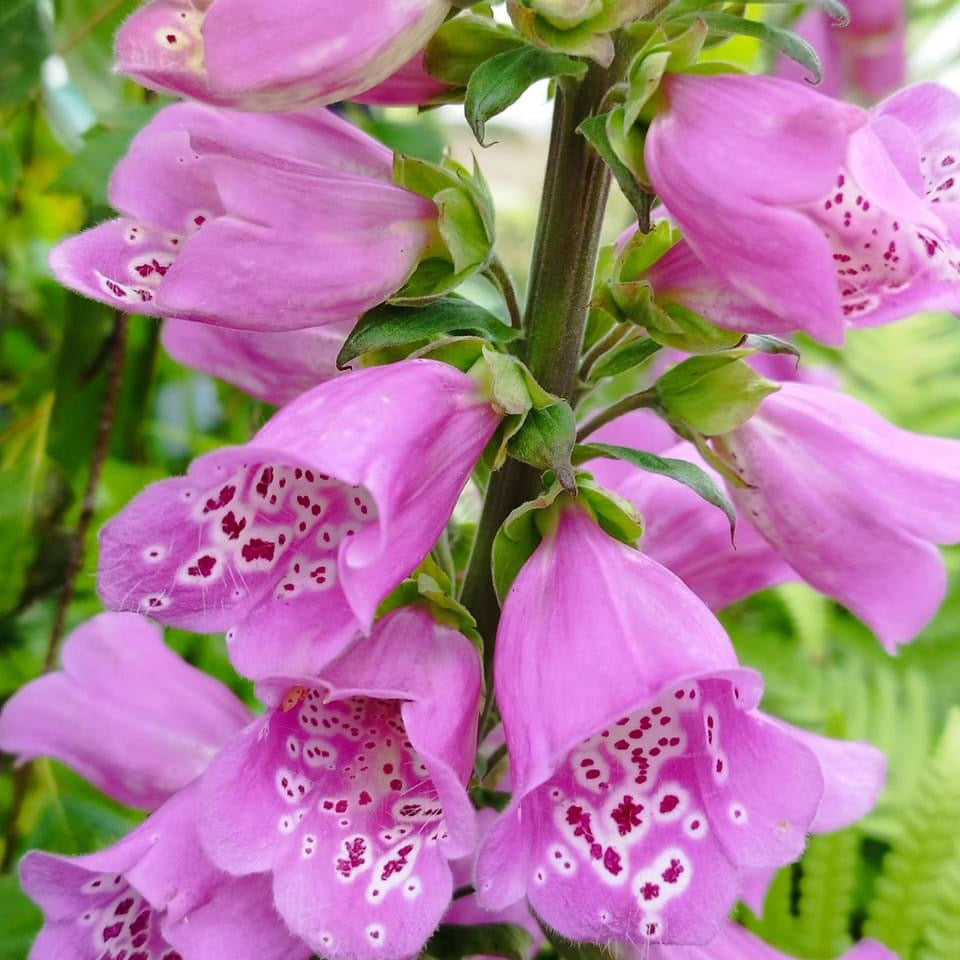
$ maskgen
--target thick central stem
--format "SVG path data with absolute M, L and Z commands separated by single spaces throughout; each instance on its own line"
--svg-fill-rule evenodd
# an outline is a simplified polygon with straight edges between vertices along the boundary
M 526 336 L 524 359 L 536 379 L 549 391 L 570 400 L 575 387 L 581 347 L 592 291 L 600 235 L 610 183 L 609 170 L 584 137 L 575 131 L 581 122 L 596 112 L 611 83 L 610 73 L 594 66 L 581 83 L 558 84 L 544 188 L 532 259 L 530 285 L 524 320 Z M 488 684 L 492 683 L 493 652 L 500 611 L 492 583 L 491 550 L 495 534 L 509 513 L 538 492 L 540 480 L 538 471 L 511 460 L 491 479 L 461 598 L 476 618 L 484 643 L 484 657 Z

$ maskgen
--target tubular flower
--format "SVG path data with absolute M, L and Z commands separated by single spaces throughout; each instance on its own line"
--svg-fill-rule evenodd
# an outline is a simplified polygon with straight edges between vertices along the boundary
M 176 93 L 218 105 L 254 110 L 284 110 L 336 102 L 370 90 L 407 62 L 427 41 L 449 11 L 449 0 L 359 0 L 346 7 L 335 0 L 273 0 L 268 9 L 253 0 L 152 0 L 134 13 L 121 28 L 116 41 L 117 68 L 151 89 Z
M 715 940 L 706 945 L 690 947 L 657 945 L 641 950 L 633 946 L 621 945 L 615 951 L 616 960 L 794 960 L 733 921 L 727 920 Z M 898 960 L 897 955 L 887 947 L 876 941 L 864 940 L 846 952 L 839 960 Z
M 187 102 L 164 108 L 138 135 L 112 174 L 108 198 L 122 216 L 66 240 L 51 253 L 51 268 L 64 285 L 118 309 L 149 315 L 198 320 L 235 328 L 266 331 L 288 330 L 350 320 L 395 293 L 409 277 L 436 232 L 437 209 L 431 201 L 393 184 L 391 152 L 327 110 L 280 115 L 239 114 Z
M 648 556 L 674 573 L 710 608 L 716 611 L 764 589 L 799 577 L 746 519 L 740 517 L 732 540 L 729 524 L 722 512 L 685 486 L 672 479 L 612 460 L 595 460 L 588 467 L 599 481 L 632 502 L 644 517 L 644 531 L 639 546 Z M 712 476 L 713 472 L 690 443 L 679 442 L 656 415 L 648 411 L 635 411 L 610 423 L 595 434 L 596 441 L 633 447 L 695 464 Z
M 753 419 L 713 443 L 750 486 L 730 489 L 735 503 L 801 577 L 817 589 L 844 604 L 869 625 L 889 650 L 914 638 L 935 613 L 946 591 L 944 562 L 934 544 L 960 542 L 960 442 L 908 432 L 894 426 L 863 404 L 834 390 L 798 383 L 784 383 L 778 392 L 767 397 Z
M 820 56 L 823 69 L 822 92 L 839 98 L 850 87 L 862 92 L 869 100 L 877 100 L 905 84 L 907 74 L 906 15 L 904 0 L 848 0 L 846 5 L 850 15 L 850 23 L 844 27 L 835 25 L 828 14 L 812 8 L 794 25 L 794 31 L 813 46 Z M 775 73 L 779 76 L 798 81 L 808 80 L 808 73 L 794 61 L 781 55 L 777 60 Z
M 350 329 L 351 324 L 337 324 L 286 331 L 270 332 L 235 330 L 209 324 L 178 320 L 168 320 L 163 323 L 162 343 L 167 353 L 180 363 L 228 382 L 254 397 L 275 405 L 284 405 L 315 385 L 342 375 L 335 361 Z
M 647 142 L 646 159 L 652 182 L 686 237 L 653 267 L 648 276 L 660 302 L 682 304 L 720 325 L 745 332 L 783 333 L 801 328 L 826 343 L 841 343 L 846 325 L 877 325 L 926 309 L 957 309 L 960 304 L 960 234 L 957 230 L 960 177 L 951 176 L 955 165 L 960 169 L 960 99 L 933 83 L 909 88 L 869 113 L 780 78 L 670 75 L 664 84 L 667 106 L 654 120 Z
M 471 773 L 475 748 L 481 681 L 479 659 L 471 643 L 453 629 L 437 624 L 426 610 L 410 607 L 394 611 L 311 681 L 270 683 L 262 693 L 272 708 L 224 748 L 202 779 L 202 837 L 208 853 L 221 868 L 238 875 L 272 872 L 275 904 L 291 929 L 320 955 L 395 960 L 417 955 L 447 909 L 453 891 L 449 860 L 469 853 L 476 841 L 474 815 L 464 787 Z
M 556 523 L 519 574 L 505 601 L 496 650 L 496 687 L 510 755 L 513 792 L 511 804 L 483 842 L 478 861 L 478 899 L 487 909 L 499 909 L 526 894 L 537 916 L 572 940 L 684 943 L 705 943 L 715 935 L 736 897 L 740 870 L 789 862 L 800 854 L 824 790 L 817 756 L 799 738 L 755 711 L 761 687 L 757 674 L 739 667 L 729 639 L 711 613 L 675 576 L 643 554 L 607 537 L 582 508 L 564 505 Z
M 358 631 L 369 629 L 379 602 L 424 558 L 440 534 L 475 463 L 500 421 L 474 379 L 450 366 L 432 360 L 411 360 L 358 371 L 312 389 L 278 412 L 247 445 L 214 451 L 195 460 L 186 477 L 158 481 L 139 494 L 101 533 L 99 588 L 109 608 L 146 613 L 163 622 L 205 632 L 227 631 L 230 654 L 239 671 L 256 678 L 312 673 L 343 649 Z
M 31 960 L 51 960 L 69 957 L 78 960 L 258 960 L 268 956 L 280 960 L 307 960 L 311 951 L 293 938 L 270 904 L 269 881 L 262 877 L 232 879 L 216 869 L 202 853 L 197 834 L 197 792 L 195 783 L 174 796 L 126 838 L 104 851 L 77 857 L 65 857 L 32 850 L 22 859 L 20 870 L 22 887 L 44 910 L 45 924 L 31 949 Z
M 13 694 L 0 713 L 0 748 L 25 762 L 42 755 L 58 758 L 121 803 L 153 810 L 202 772 L 217 749 L 251 720 L 249 711 L 224 685 L 184 662 L 165 645 L 159 627 L 133 614 L 102 613 L 78 627 L 67 639 L 62 656 L 63 670 L 40 677 Z

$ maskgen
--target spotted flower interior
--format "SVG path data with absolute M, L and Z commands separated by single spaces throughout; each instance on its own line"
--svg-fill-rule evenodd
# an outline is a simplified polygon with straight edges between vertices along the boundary
M 748 834 L 797 834 L 787 811 L 777 811 L 754 788 L 755 760 L 738 763 L 741 738 L 755 735 L 752 716 L 742 708 L 739 689 L 730 681 L 713 679 L 679 685 L 655 704 L 622 718 L 573 750 L 554 775 L 525 799 L 521 812 L 525 831 L 536 837 L 528 893 L 532 906 L 548 923 L 570 927 L 570 912 L 575 911 L 579 920 L 578 938 L 601 940 L 657 941 L 689 936 L 694 923 L 720 921 L 728 905 L 716 902 L 717 886 L 731 882 L 743 848 L 756 842 Z

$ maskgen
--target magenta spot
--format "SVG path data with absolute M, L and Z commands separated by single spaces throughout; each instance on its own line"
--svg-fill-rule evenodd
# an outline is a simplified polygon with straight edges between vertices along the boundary
M 102 935 L 104 943 L 119 936 L 124 927 L 123 920 L 104 928 Z
M 678 859 L 671 858 L 669 867 L 661 874 L 663 880 L 668 883 L 673 884 L 677 882 L 684 871 L 684 867 Z
M 603 866 L 610 874 L 616 876 L 622 871 L 621 856 L 611 847 L 607 847 L 603 859 Z
M 650 901 L 660 896 L 660 886 L 654 883 L 646 882 L 640 889 L 640 893 L 645 901 Z
M 676 795 L 668 794 L 661 799 L 659 807 L 660 813 L 665 814 L 672 812 L 679 804 L 679 799 Z

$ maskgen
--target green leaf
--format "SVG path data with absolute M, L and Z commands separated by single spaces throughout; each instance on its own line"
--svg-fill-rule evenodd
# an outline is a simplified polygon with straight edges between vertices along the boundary
M 43 921 L 42 911 L 21 891 L 17 876 L 13 874 L 0 876 L 0 901 L 3 905 L 0 915 L 0 960 L 22 960 L 29 952 L 30 945 L 39 931 Z
M 729 36 L 743 35 L 752 37 L 770 46 L 809 70 L 815 83 L 819 84 L 822 80 L 822 65 L 815 49 L 795 33 L 769 24 L 724 13 L 704 11 L 696 15 L 703 19 L 714 33 Z
M 441 924 L 425 947 L 426 956 L 442 960 L 459 960 L 464 957 L 483 956 L 503 957 L 509 960 L 525 960 L 529 957 L 533 941 L 530 933 L 524 928 L 516 924 L 504 923 L 488 923 L 471 925 Z
M 688 487 L 706 501 L 722 510 L 729 521 L 732 534 L 736 525 L 736 512 L 727 495 L 711 476 L 700 467 L 686 460 L 666 458 L 641 450 L 615 445 L 591 443 L 577 445 L 574 451 L 574 463 L 581 464 L 598 457 L 622 460 L 644 470 L 669 477 Z
M 11 105 L 28 96 L 40 84 L 42 64 L 50 51 L 50 38 L 40 13 L 40 4 L 34 0 L 14 0 L 0 15 L 0 105 Z
M 517 100 L 530 85 L 545 78 L 568 77 L 582 79 L 588 69 L 586 63 L 563 54 L 547 52 L 528 45 L 520 48 L 508 50 L 489 59 L 474 71 L 467 86 L 465 101 L 465 116 L 478 142 L 485 146 L 485 123 Z
M 661 19 L 668 19 L 698 12 L 715 5 L 715 0 L 675 0 L 661 13 Z M 850 16 L 845 4 L 837 0 L 805 0 L 806 5 L 820 7 L 843 26 L 850 22 Z M 797 5 L 796 0 L 752 0 L 754 4 L 775 5 Z
M 578 130 L 590 143 L 612 171 L 622 192 L 639 216 L 646 214 L 649 197 L 632 170 L 622 159 L 612 143 L 608 125 L 611 114 L 601 114 L 589 118 L 581 123 Z
M 518 331 L 502 322 L 493 314 L 469 300 L 454 295 L 417 307 L 384 304 L 364 314 L 349 335 L 337 357 L 337 364 L 341 369 L 357 358 L 372 351 L 417 343 L 436 337 L 454 334 L 478 334 L 488 339 L 504 342 L 517 338 Z

